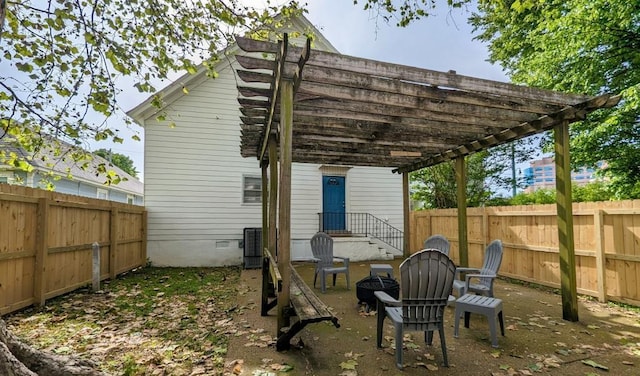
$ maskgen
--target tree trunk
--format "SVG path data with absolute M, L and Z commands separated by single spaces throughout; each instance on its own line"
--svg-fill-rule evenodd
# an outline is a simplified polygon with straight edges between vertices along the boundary
M 0 319 L 0 375 L 17 376 L 106 376 L 103 372 L 99 371 L 94 363 L 90 361 L 75 357 L 61 356 L 40 351 L 35 349 L 21 341 L 7 330 L 5 322 Z

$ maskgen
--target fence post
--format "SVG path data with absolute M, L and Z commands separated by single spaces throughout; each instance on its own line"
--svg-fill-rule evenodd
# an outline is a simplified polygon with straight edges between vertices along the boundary
M 49 207 L 49 202 L 47 198 L 38 198 L 37 215 L 36 249 L 33 292 L 34 296 L 34 304 L 37 306 L 42 306 L 45 304 L 46 274 L 46 265 L 48 250 L 48 235 L 49 231 L 48 227 Z
M 606 302 L 606 258 L 604 244 L 604 232 L 603 219 L 604 213 L 602 209 L 598 209 L 594 211 L 594 226 L 596 265 L 596 271 L 598 294 L 598 300 L 601 302 Z
M 33 301 L 36 306 L 43 306 L 45 302 L 47 267 L 47 258 L 49 239 L 49 201 L 46 197 L 38 198 L 38 207 L 37 214 L 38 228 L 36 232 L 36 261 L 34 273 L 33 294 Z
M 483 245 L 482 249 L 484 250 L 491 241 L 490 239 L 489 224 L 487 209 L 484 205 L 482 208 L 482 231 Z
M 141 266 L 146 266 L 147 264 L 147 223 L 148 219 L 147 215 L 148 215 L 146 210 L 145 209 L 142 213 L 142 241 L 141 245 L 142 249 L 141 251 L 142 255 Z
M 118 234 L 118 230 L 119 212 L 116 206 L 111 208 L 110 225 L 110 236 L 109 259 L 109 271 L 110 279 L 115 279 L 117 272 L 116 257 L 118 248 L 117 244 Z
M 100 290 L 100 277 L 101 273 L 100 262 L 100 247 L 98 242 L 94 242 L 92 245 L 92 290 L 94 293 Z

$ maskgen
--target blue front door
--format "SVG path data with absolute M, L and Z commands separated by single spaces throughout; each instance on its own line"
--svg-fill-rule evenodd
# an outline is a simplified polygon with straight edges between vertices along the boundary
M 323 227 L 324 231 L 340 231 L 345 230 L 345 176 L 323 176 Z

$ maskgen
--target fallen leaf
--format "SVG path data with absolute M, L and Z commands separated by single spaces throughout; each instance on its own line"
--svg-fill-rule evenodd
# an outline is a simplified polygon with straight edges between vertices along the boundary
M 501 351 L 499 350 L 495 350 L 491 351 L 491 356 L 494 358 L 499 358 L 501 354 Z
M 348 360 L 340 363 L 340 365 L 341 369 L 346 370 L 355 370 L 356 366 L 358 365 L 357 361 L 353 360 L 354 359 L 350 359 Z
M 582 360 L 582 363 L 589 366 L 599 369 L 607 371 L 609 370 L 609 368 L 594 361 L 590 359 L 586 359 L 588 360 Z
M 543 365 L 539 363 L 534 363 L 536 364 L 531 364 L 527 366 L 531 371 L 538 372 L 542 370 L 543 369 Z

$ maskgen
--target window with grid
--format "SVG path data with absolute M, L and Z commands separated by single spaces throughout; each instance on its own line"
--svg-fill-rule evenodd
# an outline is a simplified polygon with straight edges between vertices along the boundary
M 261 180 L 261 176 L 243 176 L 243 203 L 248 204 L 260 204 L 262 196 Z

